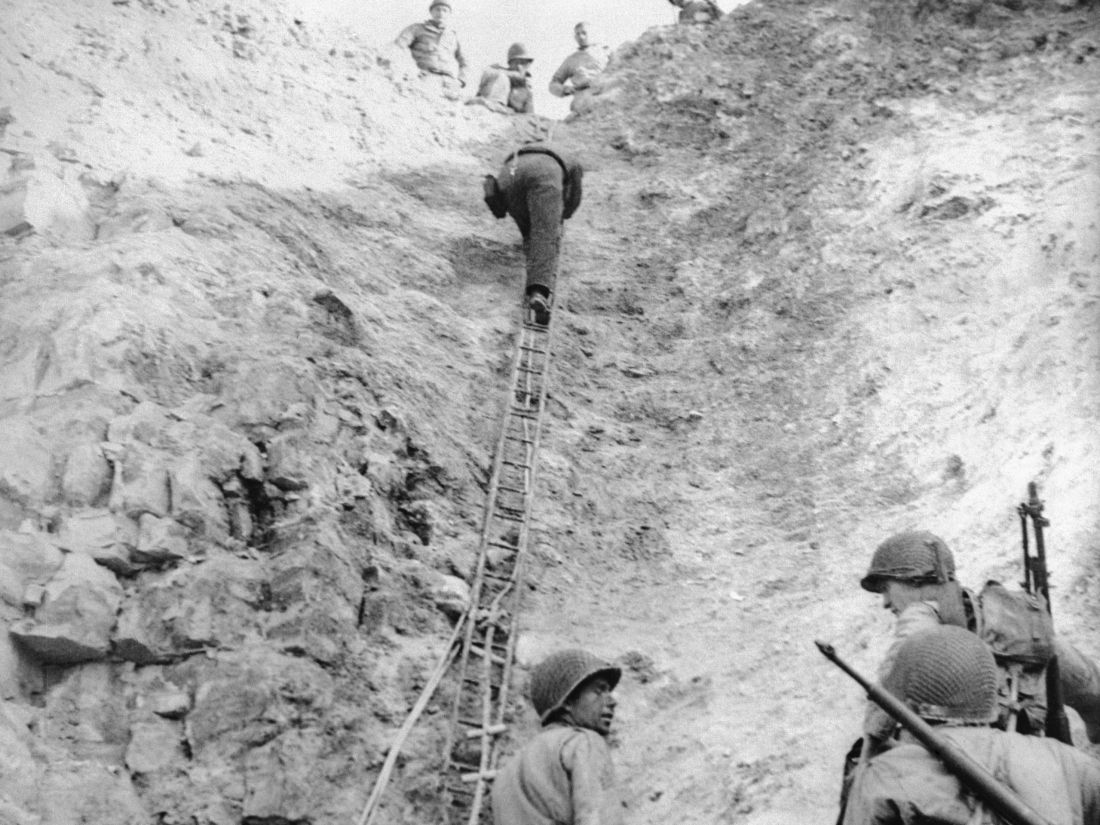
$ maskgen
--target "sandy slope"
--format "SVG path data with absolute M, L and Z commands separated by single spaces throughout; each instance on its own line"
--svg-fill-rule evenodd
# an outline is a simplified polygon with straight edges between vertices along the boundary
M 855 584 L 875 544 L 895 529 L 929 527 L 955 547 L 964 582 L 1016 577 L 1017 503 L 1032 479 L 1048 499 L 1058 627 L 1098 656 L 1097 301 L 1100 290 L 1097 39 L 1095 11 L 990 6 L 970 21 L 952 5 L 914 23 L 900 4 L 790 2 L 743 9 L 716 32 L 655 30 L 622 54 L 593 113 L 556 135 L 587 167 L 585 204 L 569 224 L 533 570 L 520 653 L 525 665 L 561 644 L 582 644 L 624 663 L 617 741 L 632 821 L 803 823 L 833 816 L 840 756 L 858 729 L 860 695 L 810 644 L 824 636 L 869 673 L 884 649 L 890 621 Z M 434 90 L 393 74 L 345 36 L 306 28 L 264 5 L 153 0 L 66 6 L 25 1 L 4 36 L 7 158 L 33 165 L 61 204 L 37 231 L 2 242 L 3 430 L 0 529 L 54 531 L 74 514 L 57 481 L 76 448 L 103 443 L 108 422 L 145 404 L 217 421 L 261 450 L 268 484 L 249 502 L 262 532 L 215 541 L 192 536 L 186 565 L 122 578 L 129 606 L 171 586 L 216 616 L 213 642 L 175 624 L 173 655 L 190 657 L 199 638 L 207 656 L 147 665 L 107 661 L 65 669 L 8 697 L 23 771 L 42 787 L 69 786 L 65 804 L 12 795 L 4 803 L 51 824 L 73 809 L 127 821 L 250 823 L 349 821 L 448 631 L 438 592 L 446 575 L 467 576 L 516 316 L 521 256 L 514 227 L 482 210 L 477 185 L 513 140 L 493 115 L 433 98 Z M 388 822 L 431 817 L 442 712 L 435 710 L 414 737 L 385 811 Z M 151 721 L 147 703 L 170 683 L 190 697 L 185 712 Z M 240 574 L 222 593 L 201 573 L 215 563 Z M 147 742 L 151 729 L 182 744 L 158 751 Z M 87 761 L 112 768 L 111 784 L 91 776 Z M 253 717 L 249 698 L 272 687 Z

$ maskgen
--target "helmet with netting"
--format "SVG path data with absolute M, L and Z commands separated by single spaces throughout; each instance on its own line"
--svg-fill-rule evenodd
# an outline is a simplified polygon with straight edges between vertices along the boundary
M 883 687 L 908 704 L 918 715 L 927 720 L 968 724 L 988 724 L 996 720 L 998 713 L 997 699 L 999 672 L 991 650 L 976 634 L 957 626 L 942 625 L 914 634 L 902 643 L 891 671 L 883 681 Z
M 530 693 L 532 702 L 541 722 L 545 723 L 552 713 L 562 707 L 576 688 L 587 680 L 596 676 L 604 676 L 612 689 L 616 686 L 621 676 L 621 669 L 583 650 L 569 649 L 552 654 L 534 668 L 530 681 Z
M 916 584 L 944 583 L 955 580 L 955 565 L 952 553 L 943 540 L 928 531 L 910 531 L 894 535 L 882 542 L 875 551 L 868 572 L 861 581 L 861 587 L 872 592 L 882 592 L 890 579 Z

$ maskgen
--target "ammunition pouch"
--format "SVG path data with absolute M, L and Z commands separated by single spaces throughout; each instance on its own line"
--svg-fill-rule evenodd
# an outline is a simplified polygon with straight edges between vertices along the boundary
M 507 216 L 507 204 L 503 193 L 500 188 L 496 177 L 492 175 L 486 175 L 483 180 L 484 200 L 492 213 L 496 218 L 501 219 Z

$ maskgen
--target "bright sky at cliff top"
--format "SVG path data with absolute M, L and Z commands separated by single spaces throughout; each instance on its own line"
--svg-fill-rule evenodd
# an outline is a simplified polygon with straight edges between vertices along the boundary
M 552 97 L 547 89 L 551 76 L 565 58 L 576 49 L 572 28 L 578 22 L 587 21 L 593 42 L 604 43 L 613 49 L 624 42 L 636 39 L 649 27 L 674 24 L 679 11 L 666 0 L 451 0 L 453 11 L 449 22 L 457 33 L 468 63 L 468 89 L 471 94 L 483 69 L 493 63 L 504 63 L 508 46 L 521 41 L 536 58 L 532 67 L 536 112 L 552 117 L 562 117 L 568 110 L 568 101 Z M 360 33 L 370 44 L 379 45 L 392 41 L 406 25 L 428 19 L 429 0 L 293 0 L 303 10 L 345 23 Z M 717 0 L 725 12 L 742 3 L 737 0 Z

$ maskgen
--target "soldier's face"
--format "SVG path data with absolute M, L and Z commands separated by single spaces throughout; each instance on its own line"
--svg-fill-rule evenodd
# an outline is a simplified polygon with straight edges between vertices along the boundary
M 578 25 L 575 30 L 575 38 L 579 47 L 583 48 L 587 46 L 589 42 L 589 35 L 586 26 L 582 25 Z
M 451 10 L 448 6 L 442 5 L 438 5 L 430 8 L 430 15 L 433 20 L 441 25 L 445 25 L 448 18 L 450 16 Z
M 895 616 L 899 615 L 908 605 L 921 600 L 922 592 L 920 588 L 902 581 L 888 580 L 882 593 L 884 609 L 890 610 Z
M 574 722 L 579 726 L 593 730 L 605 736 L 609 734 L 617 702 L 613 696 L 611 686 L 606 678 L 598 677 L 583 685 L 574 698 L 565 704 Z

